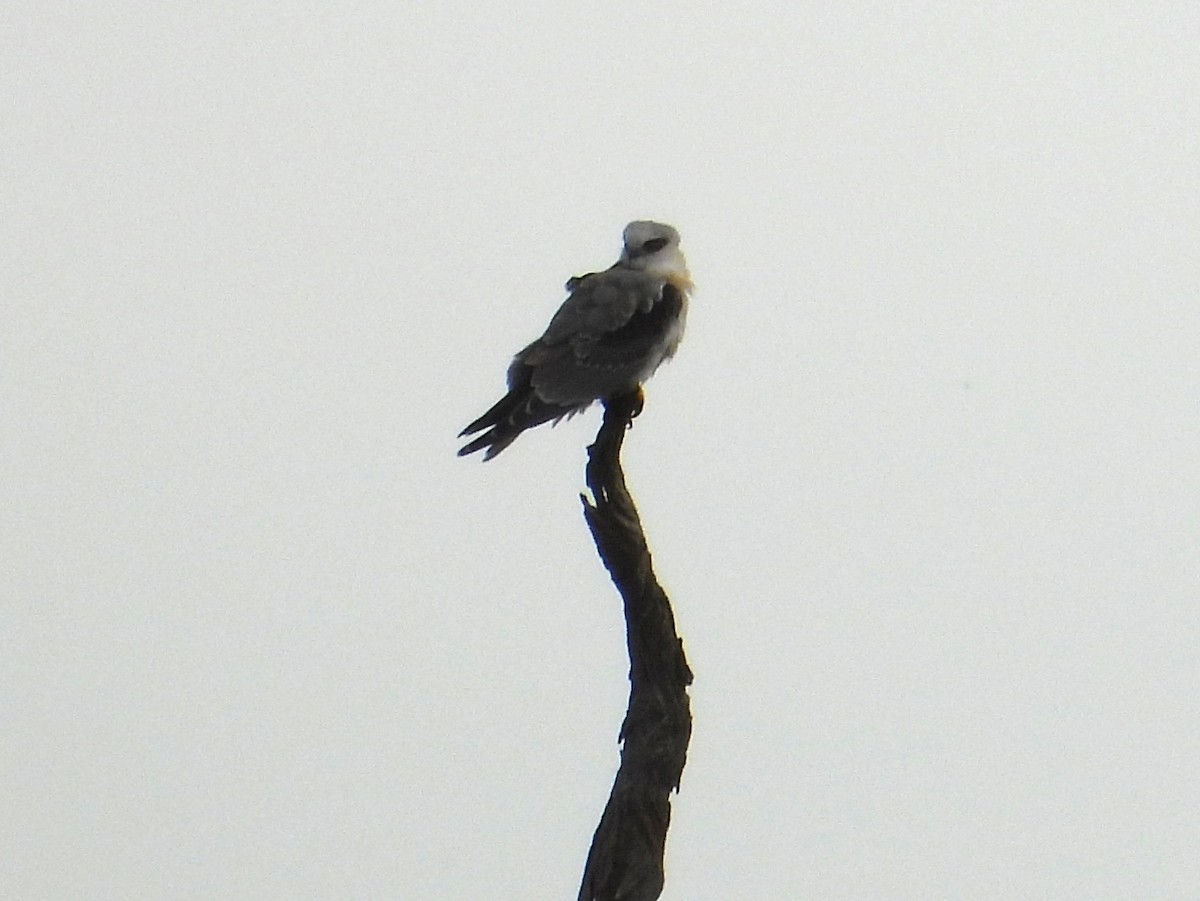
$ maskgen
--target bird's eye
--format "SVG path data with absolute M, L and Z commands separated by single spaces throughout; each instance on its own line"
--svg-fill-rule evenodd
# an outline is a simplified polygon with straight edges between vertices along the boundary
M 668 243 L 668 239 L 663 237 L 658 237 L 645 242 L 642 246 L 643 253 L 654 253 L 664 248 Z

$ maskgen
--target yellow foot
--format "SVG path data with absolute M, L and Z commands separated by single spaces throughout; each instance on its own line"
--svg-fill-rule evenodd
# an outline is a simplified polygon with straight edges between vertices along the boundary
M 632 413 L 631 418 L 635 418 L 642 413 L 645 403 L 645 394 L 642 386 L 638 385 L 633 393 Z

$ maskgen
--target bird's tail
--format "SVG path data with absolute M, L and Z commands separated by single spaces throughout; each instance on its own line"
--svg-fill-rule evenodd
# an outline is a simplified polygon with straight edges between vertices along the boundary
M 470 435 L 485 429 L 489 429 L 457 451 L 460 457 L 486 449 L 483 460 L 489 460 L 506 448 L 525 430 L 548 421 L 561 419 L 577 409 L 549 403 L 539 398 L 531 385 L 527 382 L 513 388 L 490 409 L 460 432 L 459 437 Z

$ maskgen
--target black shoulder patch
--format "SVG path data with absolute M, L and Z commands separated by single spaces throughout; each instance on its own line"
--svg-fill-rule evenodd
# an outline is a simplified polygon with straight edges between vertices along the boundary
M 637 310 L 622 327 L 605 335 L 597 342 L 600 346 L 638 348 L 650 346 L 662 339 L 680 313 L 683 303 L 682 293 L 669 282 L 664 284 L 661 296 L 648 311 Z

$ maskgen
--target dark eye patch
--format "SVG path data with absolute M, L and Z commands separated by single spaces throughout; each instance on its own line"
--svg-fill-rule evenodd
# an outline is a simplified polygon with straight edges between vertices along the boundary
M 658 237 L 645 242 L 642 246 L 643 253 L 654 253 L 664 248 L 668 243 L 668 238 Z

